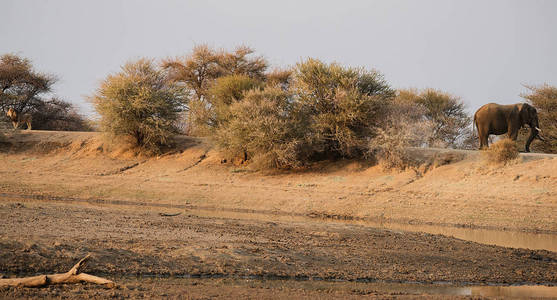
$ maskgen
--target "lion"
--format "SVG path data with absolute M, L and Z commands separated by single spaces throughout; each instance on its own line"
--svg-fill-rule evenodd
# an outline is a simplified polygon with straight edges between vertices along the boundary
M 12 108 L 10 108 L 6 114 L 10 119 L 15 130 L 19 127 L 19 124 L 26 123 L 27 125 L 27 130 L 31 130 L 32 128 L 31 124 L 32 120 L 32 118 L 30 114 L 24 114 L 20 115 Z

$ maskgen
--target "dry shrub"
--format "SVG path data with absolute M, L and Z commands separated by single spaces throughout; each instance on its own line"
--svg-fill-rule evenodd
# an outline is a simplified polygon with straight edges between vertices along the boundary
M 170 144 L 172 136 L 176 131 L 174 125 L 181 107 L 181 101 L 183 94 L 182 88 L 168 80 L 164 73 L 155 66 L 151 59 L 141 59 L 135 62 L 130 62 L 123 66 L 120 72 L 107 77 L 93 96 L 89 98 L 94 105 L 96 110 L 101 117 L 100 122 L 102 130 L 109 135 L 121 139 L 130 139 L 145 153 L 160 153 L 165 146 Z
M 482 154 L 488 162 L 495 164 L 505 164 L 518 158 L 519 153 L 517 143 L 509 138 L 505 138 L 498 141 L 493 144 L 486 150 L 482 152 Z
M 219 146 L 229 155 L 233 157 L 247 157 L 259 167 L 267 167 L 288 168 L 297 167 L 303 164 L 304 136 L 303 116 L 295 118 L 292 104 L 289 100 L 290 96 L 287 92 L 277 87 L 268 87 L 263 90 L 254 90 L 247 92 L 245 98 L 241 101 L 232 103 L 229 109 L 230 118 L 217 129 L 214 138 Z
M 249 76 L 240 74 L 241 75 L 229 75 L 218 78 L 214 84 L 210 89 L 208 98 L 210 103 L 211 109 L 209 110 L 211 114 L 207 123 L 209 126 L 209 130 L 213 130 L 229 121 L 231 116 L 229 109 L 232 104 L 242 100 L 244 97 L 244 93 L 250 90 L 258 89 L 263 85 L 262 82 Z
M 295 100 L 303 113 L 309 117 L 310 125 L 307 129 L 307 133 L 312 139 L 312 145 L 315 158 L 361 158 L 367 151 L 367 145 L 370 137 L 374 136 L 374 127 L 379 121 L 381 109 L 389 105 L 390 101 L 394 96 L 394 92 L 385 80 L 382 74 L 375 70 L 368 70 L 361 68 L 346 68 L 336 63 L 327 64 L 315 59 L 309 59 L 296 65 L 293 75 L 291 90 L 295 96 Z
M 465 154 L 461 153 L 457 153 L 449 152 L 447 153 L 439 153 L 435 155 L 434 156 L 431 162 L 431 166 L 432 168 L 436 168 L 461 161 L 465 158 Z
M 271 86 L 278 86 L 284 90 L 288 90 L 292 81 L 293 70 L 286 68 L 284 69 L 275 69 L 265 74 L 266 79 L 266 83 Z
M 533 143 L 531 147 L 534 152 L 557 153 L 557 87 L 546 84 L 536 86 L 525 86 L 530 91 L 521 95 L 524 98 L 536 108 L 538 113 L 540 127 L 542 130 L 541 135 L 546 140 L 543 142 Z M 530 131 L 525 128 L 519 132 L 518 141 L 524 143 L 527 139 Z
M 466 107 L 463 101 L 458 97 L 442 91 L 433 89 L 426 89 L 419 91 L 412 88 L 407 90 L 399 90 L 397 96 L 401 101 L 412 102 L 416 103 L 424 108 L 424 117 L 433 124 L 431 129 L 434 133 L 430 135 L 428 142 L 428 147 L 457 148 L 468 147 L 471 140 L 472 131 L 469 127 L 471 120 L 466 111 Z
M 243 158 L 260 166 L 287 168 L 302 167 L 318 160 L 345 158 L 362 158 L 367 153 L 369 139 L 375 135 L 375 128 L 380 122 L 382 109 L 390 105 L 393 92 L 380 73 L 361 69 L 345 68 L 337 64 L 326 64 L 317 60 L 309 59 L 296 65 L 292 73 L 286 71 L 276 74 L 277 80 L 255 81 L 249 77 L 237 75 L 220 78 L 209 95 L 216 112 L 215 117 L 216 123 L 215 138 L 219 146 L 230 155 Z
M 419 163 L 409 154 L 408 147 L 418 147 L 424 145 L 430 138 L 432 126 L 431 122 L 423 118 L 423 108 L 414 103 L 396 100 L 384 111 L 384 117 L 380 127 L 376 128 L 376 136 L 369 141 L 369 154 L 376 158 L 381 166 L 385 169 L 392 169 L 403 170 L 409 167 L 416 167 Z

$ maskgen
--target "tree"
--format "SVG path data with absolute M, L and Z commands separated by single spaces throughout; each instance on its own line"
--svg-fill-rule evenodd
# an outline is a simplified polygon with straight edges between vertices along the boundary
M 425 108 L 425 118 L 433 123 L 433 133 L 428 142 L 428 146 L 433 147 L 457 147 L 465 141 L 470 134 L 469 125 L 471 124 L 471 120 L 465 110 L 466 108 L 465 104 L 457 97 L 445 92 L 433 89 L 426 89 L 419 92 L 416 90 L 399 90 L 397 97 L 402 101 L 410 101 L 418 104 Z
M 521 95 L 524 98 L 529 102 L 537 109 L 541 133 L 545 140 L 545 142 L 532 143 L 532 147 L 534 151 L 539 151 L 547 153 L 557 153 L 557 87 L 546 84 L 538 86 L 525 86 L 530 91 Z M 525 140 L 528 134 L 525 128 L 526 133 L 520 135 L 518 139 Z
M 159 152 L 162 146 L 168 144 L 172 135 L 175 131 L 174 123 L 184 101 L 183 89 L 167 79 L 166 73 L 156 67 L 151 59 L 141 59 L 137 61 L 128 63 L 123 66 L 121 72 L 109 76 L 102 82 L 100 87 L 90 99 L 101 118 L 101 127 L 103 131 L 116 136 L 126 136 L 132 138 L 136 145 L 145 150 L 152 152 Z
M 74 106 L 68 102 L 57 98 L 53 98 L 46 101 L 41 101 L 32 112 L 33 129 L 42 130 L 74 131 L 93 131 L 89 123 L 79 114 L 77 112 Z
M 52 130 L 91 130 L 84 119 L 76 111 L 72 104 L 54 97 L 49 100 L 44 99 L 44 95 L 50 93 L 53 84 L 57 81 L 55 76 L 34 71 L 30 60 L 11 54 L 0 55 L 0 107 L 4 113 L 10 108 L 13 108 L 19 115 L 27 113 L 32 115 L 33 129 Z
M 57 81 L 53 75 L 41 73 L 34 70 L 29 59 L 24 58 L 11 54 L 0 55 L 0 107 L 4 113 L 11 107 L 19 114 L 28 113 L 42 103 L 41 95 L 51 92 L 52 85 Z
M 169 79 L 176 82 L 183 84 L 188 92 L 189 100 L 203 101 L 206 96 L 210 84 L 217 78 L 223 74 L 219 66 L 219 57 L 215 50 L 211 49 L 206 45 L 195 46 L 191 54 L 183 57 L 165 59 L 162 64 L 163 68 L 169 72 Z
M 202 45 L 194 48 L 192 52 L 188 55 L 176 58 L 170 58 L 163 61 L 162 66 L 169 74 L 169 78 L 173 81 L 184 86 L 186 91 L 188 107 L 187 105 L 188 134 L 197 135 L 208 135 L 211 131 L 212 116 L 214 115 L 213 108 L 208 98 L 210 89 L 219 77 L 235 75 L 242 75 L 257 80 L 263 80 L 267 64 L 263 58 L 258 56 L 252 57 L 254 51 L 250 48 L 246 47 L 238 47 L 235 51 L 229 52 L 223 50 L 217 51 L 210 48 L 206 45 Z
M 264 73 L 268 66 L 268 64 L 264 58 L 260 56 L 250 57 L 250 55 L 254 53 L 254 50 L 245 46 L 240 46 L 231 52 L 221 51 L 217 56 L 218 64 L 223 75 L 244 75 L 254 79 L 263 80 L 265 79 L 265 73 Z

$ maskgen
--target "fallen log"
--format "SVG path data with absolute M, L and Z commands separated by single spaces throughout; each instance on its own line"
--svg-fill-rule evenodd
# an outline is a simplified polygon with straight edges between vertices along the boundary
M 58 274 L 42 275 L 20 278 L 4 278 L 0 279 L 0 286 L 38 287 L 49 285 L 60 284 L 65 284 L 85 282 L 93 283 L 110 287 L 114 287 L 115 283 L 110 280 L 81 272 L 85 266 L 87 261 L 91 257 L 88 255 L 75 264 L 68 272 Z

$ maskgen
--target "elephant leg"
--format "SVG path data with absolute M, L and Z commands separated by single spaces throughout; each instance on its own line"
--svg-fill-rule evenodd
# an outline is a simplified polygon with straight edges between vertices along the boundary
M 483 138 L 483 142 L 484 148 L 485 149 L 489 148 L 489 134 L 485 134 Z
M 518 132 L 520 128 L 520 127 L 513 126 L 512 124 L 509 124 L 508 129 L 508 138 L 514 141 L 516 141 L 518 136 Z
M 488 148 L 488 139 L 489 135 L 487 131 L 488 130 L 478 128 L 478 132 L 480 143 L 480 150 L 487 148 Z

